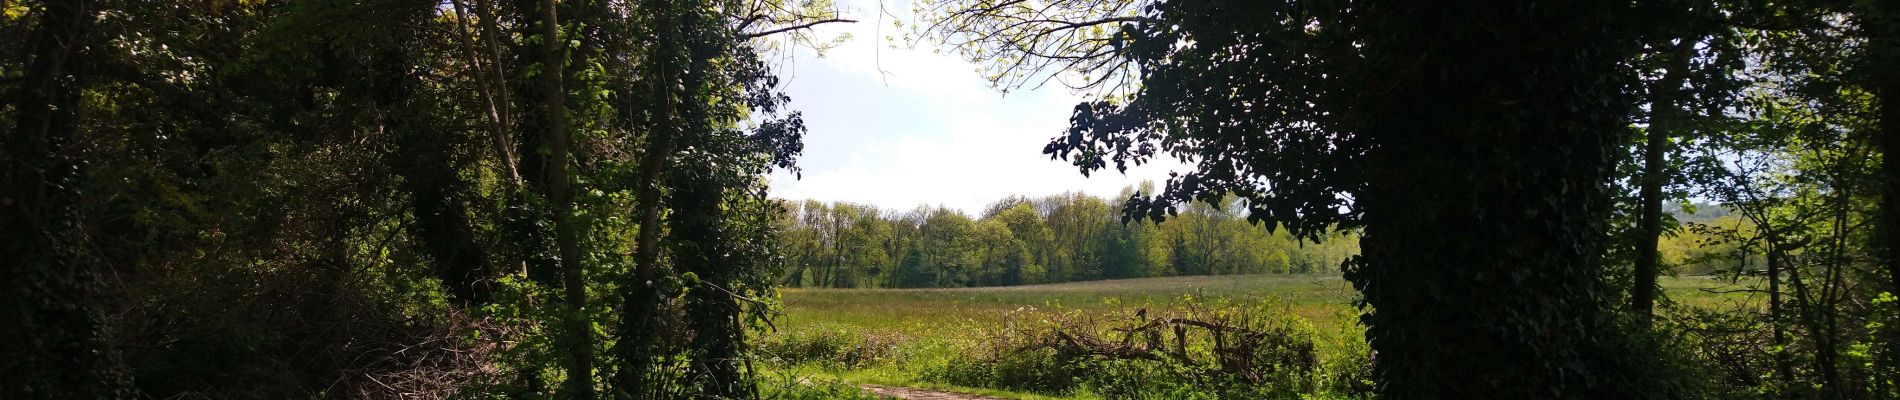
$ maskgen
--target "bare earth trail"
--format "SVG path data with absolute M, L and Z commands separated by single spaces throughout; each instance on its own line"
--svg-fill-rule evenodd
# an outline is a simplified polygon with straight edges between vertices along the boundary
M 936 391 L 922 389 L 864 384 L 859 387 L 878 396 L 883 397 L 907 400 L 1003 400 L 1002 398 L 960 393 Z

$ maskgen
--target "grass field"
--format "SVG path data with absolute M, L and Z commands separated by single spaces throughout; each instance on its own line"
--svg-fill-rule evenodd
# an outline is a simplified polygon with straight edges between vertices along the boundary
M 923 289 L 788 289 L 783 291 L 784 314 L 776 320 L 778 331 L 768 336 L 765 341 L 843 334 L 863 345 L 889 352 L 864 356 L 874 360 L 850 365 L 796 363 L 780 367 L 799 374 L 856 383 L 959 389 L 1017 398 L 1049 398 L 1025 393 L 955 387 L 933 380 L 915 364 L 941 363 L 964 355 L 986 329 L 993 329 L 1007 319 L 1035 318 L 1058 313 L 1105 315 L 1131 315 L 1137 309 L 1162 310 L 1180 306 L 1183 296 L 1234 302 L 1271 305 L 1279 314 L 1297 316 L 1337 340 L 1358 340 L 1353 323 L 1357 315 L 1351 304 L 1356 294 L 1338 275 L 1239 275 L 1153 278 L 990 288 Z M 1724 281 L 1706 277 L 1663 278 L 1662 284 L 1672 300 L 1684 305 L 1707 306 L 1746 300 L 1743 294 L 1724 291 L 1738 288 Z M 1087 393 L 1069 395 L 1076 398 L 1090 398 Z

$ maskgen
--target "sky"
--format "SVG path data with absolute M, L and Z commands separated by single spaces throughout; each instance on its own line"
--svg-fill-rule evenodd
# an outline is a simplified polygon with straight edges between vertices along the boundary
M 814 32 L 824 38 L 849 32 L 851 39 L 819 56 L 810 49 L 800 47 L 782 56 L 779 70 L 793 109 L 802 112 L 808 131 L 801 160 L 802 180 L 782 171 L 770 176 L 773 197 L 861 203 L 902 211 L 922 205 L 946 206 L 977 215 L 987 204 L 1010 195 L 1043 196 L 1078 190 L 1102 197 L 1115 197 L 1122 189 L 1145 180 L 1159 183 L 1182 164 L 1174 162 L 1131 168 L 1125 176 L 1109 168 L 1085 179 L 1072 164 L 1040 154 L 1045 143 L 1066 129 L 1070 109 L 1084 98 L 1055 82 L 1041 88 L 1012 90 L 1007 96 L 992 88 L 976 71 L 977 66 L 951 54 L 935 54 L 930 48 L 893 47 L 884 37 L 901 34 L 886 15 L 880 24 L 876 0 L 838 1 L 843 16 L 860 22 L 822 25 Z M 886 0 L 886 10 L 909 23 L 908 0 Z

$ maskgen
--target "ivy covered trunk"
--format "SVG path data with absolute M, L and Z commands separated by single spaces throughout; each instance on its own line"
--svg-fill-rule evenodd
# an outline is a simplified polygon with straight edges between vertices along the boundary
M 723 399 L 754 398 L 741 371 L 742 352 L 740 338 L 744 331 L 738 319 L 741 310 L 732 289 L 740 264 L 726 258 L 732 252 L 728 242 L 733 239 L 722 225 L 723 190 L 715 179 L 709 162 L 700 162 L 675 172 L 674 179 L 676 212 L 670 221 L 671 235 L 675 240 L 676 263 L 682 272 L 691 274 L 685 293 L 685 313 L 695 332 L 691 341 L 693 380 L 698 383 L 700 395 Z
M 1872 63 L 1874 81 L 1872 86 L 1878 98 L 1878 142 L 1883 155 L 1882 174 L 1885 178 L 1882 185 L 1884 210 L 1880 230 L 1884 235 L 1885 256 L 1883 262 L 1892 284 L 1887 290 L 1900 296 L 1900 161 L 1900 131 L 1900 6 L 1891 2 L 1874 2 L 1869 48 L 1873 52 Z
M 1615 34 L 1625 12 L 1615 4 L 1579 1 L 1557 5 L 1508 1 L 1438 4 L 1393 1 L 1368 4 L 1362 25 L 1370 91 L 1358 94 L 1361 134 L 1372 144 L 1366 161 L 1367 187 L 1358 202 L 1364 212 L 1363 260 L 1347 277 L 1364 295 L 1368 339 L 1375 354 L 1375 372 L 1385 399 L 1446 398 L 1613 398 L 1615 366 L 1598 359 L 1609 327 L 1600 313 L 1604 289 L 1600 280 L 1614 151 L 1627 108 L 1617 68 L 1628 47 Z
M 0 299 L 0 355 L 0 398 L 109 398 L 126 396 L 113 391 L 120 388 L 102 335 L 101 316 L 92 294 L 97 293 L 98 263 L 93 262 L 76 246 L 84 242 L 77 208 L 81 192 L 79 172 L 83 165 L 72 146 L 79 138 L 83 86 L 87 70 L 87 50 L 96 13 L 90 1 L 46 1 L 37 15 L 38 26 L 32 38 L 18 92 L 0 93 L 12 104 L 16 125 L 0 129 L 0 201 L 0 253 L 7 258 L 0 262 L 0 275 L 6 279 Z
M 1872 32 L 1869 47 L 1872 52 L 1873 87 L 1878 105 L 1878 145 L 1883 157 L 1880 175 L 1884 177 L 1880 189 L 1883 194 L 1879 227 L 1876 236 L 1885 240 L 1875 247 L 1885 247 L 1879 258 L 1889 279 L 1888 292 L 1900 297 L 1900 5 L 1892 2 L 1873 2 Z M 1900 321 L 1884 321 L 1884 359 L 1876 361 L 1886 365 L 1876 371 L 1900 371 Z

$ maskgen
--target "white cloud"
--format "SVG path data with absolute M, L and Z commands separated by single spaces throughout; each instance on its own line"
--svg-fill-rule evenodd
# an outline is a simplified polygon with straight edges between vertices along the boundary
M 1086 179 L 1070 164 L 1039 154 L 1044 144 L 1067 127 L 1068 111 L 1082 98 L 1057 87 L 1017 91 L 1006 97 L 989 87 L 970 62 L 922 49 L 887 48 L 882 35 L 896 35 L 887 16 L 878 32 L 875 3 L 856 15 L 860 23 L 826 27 L 822 34 L 850 31 L 854 39 L 818 58 L 803 49 L 785 67 L 793 71 L 787 90 L 793 99 L 793 107 L 804 112 L 808 128 L 802 181 L 782 172 L 772 176 L 775 197 L 868 203 L 889 209 L 907 209 L 920 205 L 944 205 L 976 214 L 988 203 L 1009 195 L 1041 196 L 1076 190 L 1107 197 L 1144 180 L 1162 180 L 1170 169 L 1181 170 L 1181 164 L 1172 161 L 1131 169 L 1127 177 L 1108 169 Z

